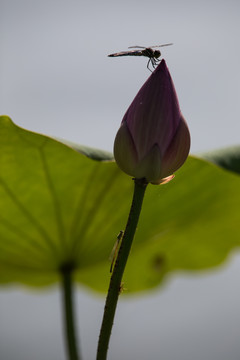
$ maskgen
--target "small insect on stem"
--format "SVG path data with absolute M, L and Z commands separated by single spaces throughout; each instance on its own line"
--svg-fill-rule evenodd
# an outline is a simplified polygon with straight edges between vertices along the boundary
M 110 257 L 111 262 L 110 273 L 112 273 L 115 263 L 118 252 L 121 245 L 122 237 L 123 239 L 124 231 L 122 230 L 121 229 L 118 235 L 117 234 L 117 239 L 112 250 Z
M 127 290 L 124 286 L 124 282 L 121 282 L 119 289 L 119 295 L 123 293 L 126 289 Z

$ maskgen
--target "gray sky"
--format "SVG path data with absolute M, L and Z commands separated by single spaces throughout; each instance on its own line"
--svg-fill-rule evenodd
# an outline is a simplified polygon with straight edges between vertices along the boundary
M 141 45 L 145 46 L 173 42 L 173 46 L 161 49 L 167 63 L 176 87 L 182 111 L 189 125 L 192 136 L 192 152 L 195 153 L 239 143 L 240 124 L 239 119 L 240 77 L 239 67 L 240 59 L 239 37 L 240 29 L 240 4 L 239 0 L 167 1 L 149 0 L 145 2 L 134 0 L 109 1 L 13 0 L 1 0 L 0 7 L 0 113 L 9 115 L 15 123 L 30 130 L 67 139 L 82 144 L 112 151 L 114 137 L 124 114 L 140 87 L 150 74 L 146 67 L 146 58 L 108 58 L 107 54 L 124 50 L 131 45 Z M 109 359 L 137 359 L 162 360 L 239 359 L 239 285 L 240 259 L 236 256 L 233 261 L 217 272 L 197 276 L 182 274 L 167 282 L 163 289 L 146 295 L 142 298 L 123 300 L 118 308 Z M 64 359 L 62 353 L 59 296 L 56 290 L 39 293 L 4 289 L 0 290 L 0 360 L 52 359 Z M 78 294 L 78 309 L 85 360 L 93 360 L 104 302 L 103 298 L 95 298 L 91 292 L 80 290 Z

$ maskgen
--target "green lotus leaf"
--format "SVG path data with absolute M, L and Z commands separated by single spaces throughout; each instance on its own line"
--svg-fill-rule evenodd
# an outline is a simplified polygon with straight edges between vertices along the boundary
M 105 161 L 113 161 L 114 159 L 113 154 L 109 152 L 102 150 L 101 150 L 94 148 L 73 143 L 74 142 L 67 141 L 64 139 L 56 139 L 58 140 L 65 144 L 69 146 L 78 152 L 94 160 Z
M 202 158 L 214 163 L 219 166 L 227 170 L 240 174 L 240 146 L 234 146 L 223 149 L 221 149 L 209 152 L 201 155 Z
M 121 172 L 113 161 L 111 155 L 97 150 L 64 144 L 48 137 L 30 132 L 18 127 L 7 116 L 1 116 L 0 121 L 0 283 L 20 283 L 32 286 L 41 286 L 56 283 L 59 279 L 59 269 L 66 264 L 72 264 L 75 268 L 75 280 L 84 285 L 98 291 L 106 291 L 110 276 L 110 263 L 109 258 L 118 234 L 125 227 L 133 193 L 133 182 L 130 177 Z M 185 165 L 176 173 L 176 177 L 169 184 L 160 186 L 148 185 L 142 211 L 133 247 L 124 277 L 125 287 L 130 291 L 142 290 L 159 285 L 166 275 L 175 271 L 192 271 L 204 269 L 220 264 L 239 243 L 238 236 L 240 188 L 240 177 L 234 173 L 225 170 L 207 161 L 190 156 Z

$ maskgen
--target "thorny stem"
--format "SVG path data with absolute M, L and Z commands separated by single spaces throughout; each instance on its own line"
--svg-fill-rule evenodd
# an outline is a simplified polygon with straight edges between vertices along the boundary
M 98 345 L 97 356 L 96 360 L 107 360 L 107 355 L 108 347 L 112 328 L 119 295 L 121 288 L 121 284 L 122 278 L 128 258 L 138 222 L 141 210 L 143 200 L 147 184 L 145 179 L 134 179 L 134 191 L 131 209 L 129 215 L 124 235 L 122 239 L 121 244 L 117 257 L 110 283 L 106 300 L 101 328 L 100 333 Z

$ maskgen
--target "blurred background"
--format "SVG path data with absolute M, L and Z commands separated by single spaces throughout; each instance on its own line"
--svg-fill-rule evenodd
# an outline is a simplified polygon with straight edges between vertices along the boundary
M 240 4 L 238 0 L 169 1 L 105 0 L 100 1 L 60 0 L 0 0 L 0 113 L 9 115 L 16 124 L 30 130 L 65 139 L 81 144 L 112 151 L 114 137 L 125 112 L 139 89 L 150 74 L 146 67 L 148 59 L 134 57 L 108 58 L 107 54 L 127 50 L 127 46 L 136 45 L 149 46 L 173 42 L 173 46 L 162 48 L 162 56 L 166 61 L 176 87 L 182 111 L 189 125 L 192 137 L 191 153 L 195 154 L 208 150 L 239 144 L 240 56 L 239 42 L 240 24 L 239 20 Z M 240 255 L 232 254 L 221 268 L 196 274 L 182 273 L 168 279 L 161 288 L 139 295 L 122 297 L 118 307 L 109 354 L 109 360 L 132 359 L 147 360 L 203 360 L 240 360 L 240 317 L 239 294 Z M 60 299 L 60 293 L 57 287 L 35 291 L 18 286 L 0 287 L 0 360 L 48 359 L 64 360 Z M 84 360 L 94 360 L 104 303 L 104 297 L 78 286 L 76 301 L 79 330 Z

